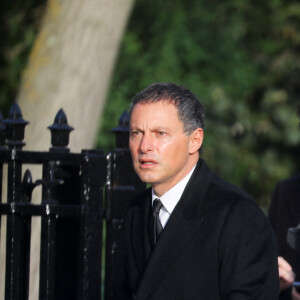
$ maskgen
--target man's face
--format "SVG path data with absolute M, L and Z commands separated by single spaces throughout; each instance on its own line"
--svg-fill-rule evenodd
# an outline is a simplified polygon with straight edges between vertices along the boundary
M 161 196 L 185 177 L 196 163 L 199 156 L 198 151 L 202 142 L 203 134 L 201 129 L 197 130 L 189 136 L 184 133 L 184 128 L 183 124 L 178 117 L 178 111 L 174 104 L 167 101 L 160 101 L 155 103 L 139 103 L 135 105 L 131 114 L 130 125 L 130 134 L 129 145 L 132 157 L 134 168 L 141 180 L 151 184 L 157 196 Z

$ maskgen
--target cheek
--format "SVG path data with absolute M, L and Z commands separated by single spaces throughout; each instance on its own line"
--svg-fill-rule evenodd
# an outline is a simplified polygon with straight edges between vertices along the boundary
M 168 160 L 169 163 L 172 168 L 180 168 L 184 166 L 188 158 L 188 145 L 185 143 L 176 143 L 175 145 L 171 145 L 173 146 L 167 148 L 165 152 L 165 156 L 166 160 Z
M 170 165 L 170 167 L 181 157 L 181 153 L 183 152 L 182 146 L 173 143 L 169 143 L 167 144 L 165 143 L 160 145 L 156 148 L 156 152 L 158 155 L 162 164 L 166 164 Z
M 132 156 L 136 155 L 137 143 L 130 140 L 129 141 L 129 149 Z
M 172 142 L 162 145 L 161 144 L 160 151 L 166 155 L 173 156 L 177 157 L 179 154 L 188 152 L 188 145 L 185 141 L 181 140 L 183 141 Z

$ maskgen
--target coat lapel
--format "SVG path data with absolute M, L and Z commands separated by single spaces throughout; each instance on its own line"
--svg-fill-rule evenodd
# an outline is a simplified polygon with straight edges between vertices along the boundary
M 151 245 L 148 229 L 148 223 L 151 207 L 151 191 L 149 188 L 146 192 L 144 199 L 141 200 L 140 206 L 135 208 L 132 218 L 133 222 L 132 227 L 131 242 L 133 251 L 133 255 L 138 269 L 141 275 L 144 271 L 146 263 L 149 257 L 152 250 Z
M 169 270 L 169 266 L 175 261 L 177 256 L 180 255 L 199 228 L 203 220 L 203 216 L 200 208 L 204 200 L 206 191 L 209 185 L 212 175 L 204 161 L 200 160 L 197 165 L 195 171 L 186 187 L 184 192 L 168 221 L 150 257 L 138 289 L 137 298 L 142 297 L 147 297 Z

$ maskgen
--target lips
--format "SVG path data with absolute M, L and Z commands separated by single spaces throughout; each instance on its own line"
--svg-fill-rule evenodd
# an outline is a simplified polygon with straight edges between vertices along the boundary
M 143 158 L 139 159 L 139 162 L 141 166 L 145 167 L 149 166 L 153 166 L 157 164 L 158 164 L 158 162 L 152 159 L 148 159 Z

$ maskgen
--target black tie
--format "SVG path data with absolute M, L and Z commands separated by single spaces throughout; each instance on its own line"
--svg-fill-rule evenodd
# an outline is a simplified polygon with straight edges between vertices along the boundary
M 159 218 L 159 212 L 161 208 L 163 205 L 161 201 L 157 198 L 153 201 L 153 208 L 154 226 L 154 243 L 155 245 L 158 239 L 159 235 L 163 228 Z

